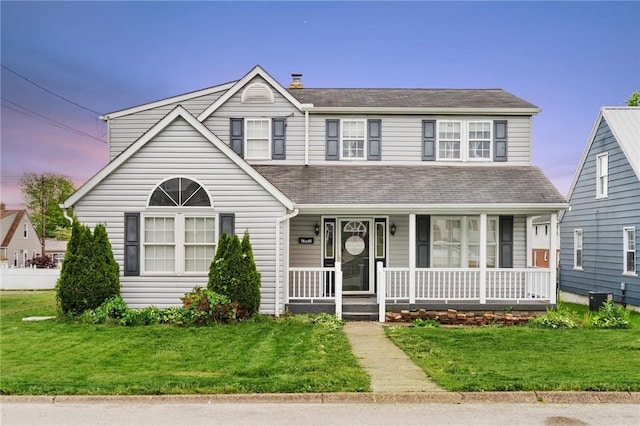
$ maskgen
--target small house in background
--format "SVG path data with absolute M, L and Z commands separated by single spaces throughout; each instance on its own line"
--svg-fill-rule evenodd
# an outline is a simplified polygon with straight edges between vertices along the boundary
M 532 264 L 534 267 L 545 268 L 549 268 L 549 233 L 551 232 L 550 215 L 544 215 L 533 218 L 532 225 L 529 229 L 532 235 Z M 559 230 L 556 226 L 556 235 L 559 235 Z
M 25 210 L 7 210 L 5 203 L 0 203 L 0 267 L 24 267 L 35 257 L 41 254 L 41 244 L 38 236 L 29 216 Z
M 54 238 L 45 238 L 45 255 L 49 256 L 53 261 L 55 265 L 59 267 L 65 256 L 68 241 L 64 240 L 58 240 Z
M 603 107 L 598 114 L 569 191 L 569 207 L 561 217 L 560 290 L 574 295 L 589 296 L 589 292 L 612 294 L 615 301 L 640 307 L 640 283 L 637 255 L 640 226 L 640 107 Z

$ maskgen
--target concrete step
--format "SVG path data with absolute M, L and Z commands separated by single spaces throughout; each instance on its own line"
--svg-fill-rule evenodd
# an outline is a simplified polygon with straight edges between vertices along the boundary
M 348 321 L 376 321 L 379 319 L 377 313 L 361 312 L 344 312 L 343 310 L 342 316 L 343 320 Z
M 342 303 L 342 312 L 367 313 L 378 313 L 378 304 L 372 303 L 354 303 L 348 302 L 350 303 Z

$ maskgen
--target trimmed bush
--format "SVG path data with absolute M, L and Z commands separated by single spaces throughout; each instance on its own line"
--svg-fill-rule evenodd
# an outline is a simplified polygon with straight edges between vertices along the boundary
M 630 311 L 620 305 L 615 304 L 609 300 L 602 305 L 598 311 L 598 312 L 590 316 L 589 326 L 593 328 L 608 329 L 630 328 Z
M 97 225 L 93 234 L 88 227 L 75 222 L 72 229 L 72 234 L 60 275 L 56 287 L 56 295 L 59 312 L 63 314 L 79 315 L 88 310 L 94 310 L 111 298 L 120 294 L 119 273 L 119 267 L 114 258 L 104 225 Z
M 254 259 L 249 235 L 246 231 L 240 244 L 242 256 L 241 269 L 239 280 L 238 297 L 238 303 L 241 309 L 243 309 L 248 317 L 255 315 L 259 311 L 261 296 L 261 276 L 257 269 Z

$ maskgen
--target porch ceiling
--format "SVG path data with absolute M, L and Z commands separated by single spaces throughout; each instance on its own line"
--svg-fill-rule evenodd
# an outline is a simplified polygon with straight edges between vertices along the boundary
M 538 168 L 531 166 L 346 166 L 306 166 L 262 165 L 253 167 L 297 205 L 314 206 L 396 206 L 454 206 L 465 207 L 487 205 L 496 206 L 528 206 L 551 210 L 561 205 L 566 205 L 566 200 Z

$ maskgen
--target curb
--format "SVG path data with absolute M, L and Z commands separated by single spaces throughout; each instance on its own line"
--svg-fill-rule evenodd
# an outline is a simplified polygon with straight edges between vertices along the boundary
M 110 403 L 167 404 L 255 403 L 303 403 L 326 404 L 349 403 L 431 403 L 458 404 L 496 403 L 561 404 L 597 404 L 601 403 L 640 404 L 640 392 L 560 392 L 534 391 L 528 392 L 432 392 L 370 393 L 321 393 L 271 394 L 224 394 L 180 395 L 63 395 L 56 396 L 46 395 L 0 395 L 0 403 L 61 404 L 93 403 L 98 404 Z

